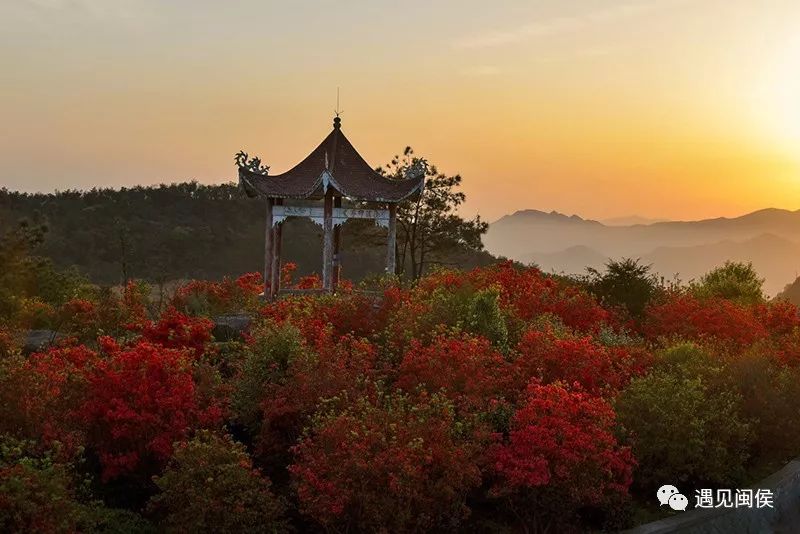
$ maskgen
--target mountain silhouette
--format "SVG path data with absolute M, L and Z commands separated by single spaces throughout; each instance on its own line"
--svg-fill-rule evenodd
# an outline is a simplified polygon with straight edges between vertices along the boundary
M 654 271 L 670 279 L 676 274 L 683 281 L 699 278 L 704 273 L 728 260 L 751 261 L 765 279 L 765 291 L 774 295 L 795 278 L 800 269 L 800 211 L 769 208 L 733 218 L 724 217 L 694 221 L 669 221 L 630 225 L 614 226 L 572 215 L 534 210 L 524 210 L 505 216 L 491 224 L 484 241 L 488 251 L 527 263 L 536 263 L 544 270 L 572 274 L 584 272 L 586 266 L 599 267 L 609 258 L 633 257 L 653 265 Z

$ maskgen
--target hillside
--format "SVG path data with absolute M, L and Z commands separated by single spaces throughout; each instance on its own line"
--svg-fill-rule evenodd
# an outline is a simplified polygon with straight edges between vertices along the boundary
M 193 182 L 159 186 L 60 192 L 53 194 L 25 194 L 0 189 L 0 229 L 12 228 L 22 219 L 49 227 L 44 241 L 36 253 L 51 258 L 58 267 L 75 267 L 96 283 L 117 284 L 127 277 L 154 280 L 190 279 L 215 279 L 263 269 L 264 204 L 260 200 L 247 198 L 235 184 L 205 185 Z M 342 268 L 344 277 L 357 281 L 369 275 L 382 273 L 385 267 L 385 230 L 365 221 L 347 221 L 342 228 Z M 308 219 L 292 219 L 285 221 L 282 259 L 298 264 L 297 275 L 303 275 L 321 271 L 322 230 Z M 447 264 L 465 267 L 490 264 L 496 260 L 489 253 L 462 251 L 441 259 Z
M 800 272 L 800 246 L 796 241 L 800 235 L 800 211 L 765 209 L 735 218 L 718 218 L 696 221 L 676 221 L 658 222 L 646 225 L 611 226 L 574 215 L 525 210 L 503 217 L 491 225 L 484 241 L 488 251 L 525 262 L 533 262 L 547 270 L 569 273 L 581 273 L 585 266 L 596 266 L 603 263 L 603 258 L 634 257 L 652 264 L 655 271 L 669 278 L 677 274 L 684 281 L 699 277 L 703 273 L 727 260 L 752 261 L 757 270 L 766 278 L 765 290 L 773 296 Z

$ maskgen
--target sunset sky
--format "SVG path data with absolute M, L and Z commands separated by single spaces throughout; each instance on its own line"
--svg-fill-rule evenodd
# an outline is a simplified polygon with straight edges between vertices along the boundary
M 600 218 L 630 215 L 686 219 L 736 215 L 764 207 L 800 208 L 800 0 L 666 0 L 364 1 L 4 0 L 0 3 L 0 186 L 32 192 L 193 180 L 210 183 L 234 180 L 233 154 L 240 149 L 259 155 L 278 173 L 300 160 L 329 132 L 339 86 L 344 131 L 370 164 L 379 165 L 409 144 L 447 173 L 462 173 L 468 204 L 464 211 L 491 220 L 518 209 L 533 208 Z

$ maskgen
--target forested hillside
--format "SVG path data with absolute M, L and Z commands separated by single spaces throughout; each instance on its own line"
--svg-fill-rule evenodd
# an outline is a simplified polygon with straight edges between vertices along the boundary
M 61 192 L 53 194 L 29 194 L 0 190 L 0 228 L 6 231 L 22 220 L 47 226 L 45 238 L 36 254 L 51 258 L 58 267 L 75 267 L 96 283 L 115 284 L 131 278 L 166 280 L 196 278 L 209 279 L 261 270 L 263 266 L 264 201 L 247 198 L 235 184 L 205 185 L 191 182 L 160 186 Z M 355 281 L 382 272 L 385 264 L 385 230 L 363 221 L 352 221 L 344 225 L 342 249 L 343 276 Z M 285 224 L 283 244 L 283 260 L 297 263 L 299 275 L 318 272 L 321 267 L 321 229 L 306 219 L 289 219 Z M 465 251 L 450 254 L 440 261 L 453 266 L 470 267 L 491 263 L 495 259 L 487 253 Z

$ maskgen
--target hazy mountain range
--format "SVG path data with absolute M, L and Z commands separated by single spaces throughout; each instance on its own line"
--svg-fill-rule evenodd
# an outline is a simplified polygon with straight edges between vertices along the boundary
M 719 218 L 694 221 L 653 221 L 635 216 L 613 219 L 602 222 L 551 212 L 524 210 L 505 216 L 491 224 L 484 241 L 487 251 L 526 263 L 537 263 L 543 270 L 575 274 L 585 272 L 586 267 L 602 267 L 609 258 L 633 257 L 652 265 L 656 272 L 668 278 L 678 277 L 685 282 L 694 279 L 727 260 L 751 261 L 765 279 L 765 291 L 772 296 L 795 279 L 800 271 L 800 210 L 765 209 L 735 218 Z

